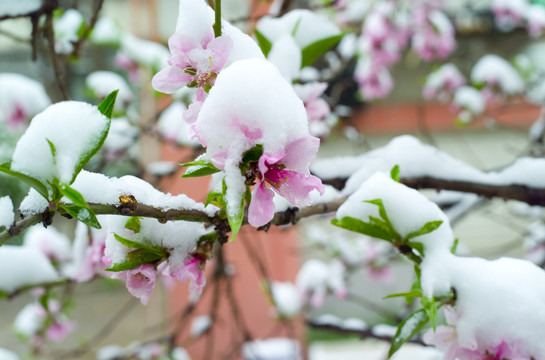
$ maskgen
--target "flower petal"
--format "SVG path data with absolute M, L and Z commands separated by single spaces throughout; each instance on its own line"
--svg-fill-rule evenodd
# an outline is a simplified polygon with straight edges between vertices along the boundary
M 308 169 L 311 161 L 315 156 L 319 147 L 320 141 L 317 137 L 307 136 L 293 141 L 286 146 L 285 151 L 285 155 L 280 162 L 289 169 L 308 174 Z
M 156 74 L 152 79 L 152 85 L 155 90 L 165 93 L 169 94 L 173 93 L 189 83 L 191 76 L 183 71 L 181 68 L 174 66 L 168 66 Z
M 231 51 L 233 47 L 233 42 L 230 37 L 224 35 L 219 37 L 215 38 L 208 44 L 207 49 L 211 50 L 213 54 L 212 63 L 212 72 L 217 73 L 224 67 L 230 55 Z
M 267 180 L 276 185 L 273 189 L 295 206 L 299 207 L 311 205 L 312 201 L 311 195 L 309 195 L 312 190 L 317 189 L 322 195 L 324 192 L 324 187 L 320 179 L 315 176 L 304 174 L 294 171 L 280 169 L 276 167 L 269 168 L 267 175 Z
M 270 221 L 274 217 L 275 207 L 273 200 L 274 194 L 270 189 L 266 188 L 263 182 L 259 183 L 261 184 L 256 185 L 253 192 L 252 197 L 248 210 L 248 220 L 251 225 L 257 227 L 264 225 Z

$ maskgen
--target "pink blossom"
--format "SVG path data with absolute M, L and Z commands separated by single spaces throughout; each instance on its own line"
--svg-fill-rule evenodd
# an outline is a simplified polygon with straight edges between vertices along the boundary
M 132 295 L 140 299 L 143 305 L 147 305 L 156 281 L 156 270 L 152 265 L 144 264 L 130 270 L 117 272 L 112 275 L 112 278 L 124 280 L 127 289 Z
M 88 247 L 85 251 L 83 262 L 78 272 L 74 275 L 73 279 L 78 282 L 85 282 L 91 280 L 97 273 L 105 275 L 106 273 L 104 269 L 110 265 L 112 260 L 104 256 L 105 244 L 105 238 L 100 239 L 95 237 L 91 246 Z
M 294 89 L 297 94 L 304 104 L 306 109 L 309 122 L 325 120 L 323 119 L 331 113 L 330 107 L 325 100 L 320 97 L 323 94 L 327 87 L 327 83 L 319 82 L 314 82 L 303 85 L 294 85 Z
M 359 85 L 360 89 L 365 100 L 373 100 L 379 98 L 383 98 L 388 95 L 393 88 L 394 83 L 391 75 L 388 70 L 389 69 L 383 68 L 375 69 L 368 63 L 360 61 L 356 67 L 354 76 Z
M 172 93 L 184 86 L 197 87 L 200 92 L 208 92 L 209 88 L 214 84 L 217 74 L 225 65 L 230 54 L 233 44 L 231 39 L 225 35 L 215 38 L 211 31 L 198 43 L 190 37 L 180 33 L 174 33 L 169 39 L 169 47 L 172 54 L 168 61 L 169 66 L 158 73 L 153 77 L 152 82 L 153 87 L 158 91 L 166 93 Z
M 20 129 L 24 127 L 29 116 L 30 115 L 25 108 L 17 102 L 13 104 L 13 108 L 7 119 L 7 125 L 10 130 L 16 130 Z
M 122 53 L 117 53 L 114 59 L 114 64 L 120 68 L 126 70 L 128 73 L 130 82 L 134 84 L 138 83 L 139 79 L 138 64 L 135 62 L 127 55 Z
M 424 61 L 431 61 L 445 58 L 456 48 L 455 35 L 455 31 L 447 16 L 441 11 L 435 10 L 428 13 L 426 19 L 417 29 L 412 38 L 412 48 Z
M 192 294 L 200 295 L 206 283 L 206 278 L 204 274 L 204 270 L 205 262 L 195 255 L 194 257 L 187 258 L 182 265 L 177 267 L 171 268 L 171 276 L 175 278 L 181 282 L 188 280 L 190 281 L 189 290 Z
M 460 317 L 451 306 L 447 305 L 442 309 L 444 309 L 446 319 L 448 326 L 438 326 L 436 330 L 430 329 L 424 334 L 423 340 L 426 344 L 435 346 L 440 350 L 444 352 L 443 360 L 503 360 L 507 359 L 512 360 L 530 360 L 531 358 L 527 353 L 514 344 L 508 343 L 505 339 L 501 339 L 495 344 L 489 345 L 480 343 L 479 339 L 475 339 L 475 346 L 471 349 L 462 346 L 458 340 L 458 335 L 456 326 Z
M 292 205 L 300 207 L 311 204 L 310 192 L 315 189 L 323 195 L 324 189 L 320 179 L 310 174 L 308 169 L 310 162 L 317 152 L 319 145 L 319 139 L 309 136 L 294 141 L 288 144 L 285 149 L 273 154 L 265 153 L 261 156 L 258 162 L 259 175 L 258 173 L 259 182 L 254 188 L 248 211 L 249 223 L 254 226 L 262 226 L 273 218 L 275 209 L 273 198 L 273 190 L 288 200 Z M 265 185 L 270 184 L 270 188 Z
M 74 322 L 66 320 L 61 320 L 63 321 L 55 322 L 47 329 L 46 334 L 47 339 L 51 341 L 56 342 L 60 341 L 66 338 L 76 328 L 76 324 Z

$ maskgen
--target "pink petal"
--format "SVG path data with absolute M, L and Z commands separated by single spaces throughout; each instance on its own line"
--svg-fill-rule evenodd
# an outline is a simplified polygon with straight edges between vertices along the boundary
M 218 73 L 221 69 L 222 70 L 230 56 L 233 46 L 233 42 L 230 37 L 224 35 L 219 37 L 215 38 L 208 44 L 207 49 L 211 50 L 213 54 L 212 63 L 212 72 Z
M 251 130 L 247 125 L 240 123 L 239 119 L 237 117 L 233 117 L 231 125 L 238 128 L 246 137 L 252 140 L 260 140 L 263 134 L 262 130 L 258 128 Z
M 312 175 L 308 175 L 289 170 L 283 170 L 276 167 L 271 168 L 267 174 L 267 180 L 270 180 L 274 184 L 280 185 L 277 187 L 272 188 L 296 207 L 309 206 L 312 202 L 312 198 L 308 194 L 316 188 L 322 195 L 325 189 L 320 179 Z
M 308 173 L 310 163 L 315 156 L 318 150 L 320 141 L 317 137 L 308 136 L 296 140 L 287 145 L 285 149 L 285 155 L 280 162 L 282 164 L 286 166 L 286 168 L 300 172 Z
M 191 76 L 183 71 L 181 68 L 174 66 L 168 66 L 157 73 L 152 79 L 152 85 L 155 90 L 165 93 L 169 94 L 173 93 L 181 88 L 187 84 L 191 80 Z
M 134 296 L 140 299 L 143 305 L 146 305 L 148 302 L 155 284 L 156 278 L 156 271 L 154 267 L 148 264 L 144 264 L 134 269 L 127 271 L 126 286 L 129 292 Z
M 173 56 L 182 55 L 193 49 L 198 47 L 198 45 L 192 38 L 187 36 L 180 33 L 175 33 L 168 39 L 168 45 L 171 52 Z
M 274 216 L 275 208 L 273 200 L 274 194 L 270 189 L 266 188 L 263 182 L 259 183 L 261 184 L 256 185 L 253 192 L 252 197 L 248 210 L 248 220 L 251 225 L 257 227 L 267 224 Z
M 278 163 L 285 155 L 283 151 L 280 152 L 275 154 L 267 153 L 263 154 L 260 158 L 258 162 L 258 167 L 260 171 L 262 177 L 265 178 L 266 174 L 269 169 L 270 166 Z

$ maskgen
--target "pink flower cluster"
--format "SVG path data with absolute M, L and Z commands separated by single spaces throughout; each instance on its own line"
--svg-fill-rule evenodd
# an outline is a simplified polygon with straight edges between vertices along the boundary
M 174 33 L 168 40 L 171 56 L 168 60 L 169 65 L 156 74 L 152 80 L 152 86 L 158 91 L 170 94 L 184 87 L 197 88 L 197 93 L 193 102 L 184 114 L 184 120 L 193 126 L 209 90 L 213 86 L 218 73 L 223 69 L 226 64 L 234 44 L 229 36 L 223 35 L 215 38 L 211 29 L 199 42 L 190 37 L 180 33 Z M 202 141 L 192 126 L 189 133 L 192 138 L 196 137 Z
M 167 279 L 173 278 L 181 282 L 188 280 L 190 281 L 189 289 L 192 294 L 200 295 L 206 283 L 206 279 L 204 275 L 205 261 L 200 256 L 196 255 L 187 257 L 183 263 L 179 266 L 170 268 L 166 261 L 157 266 L 150 264 L 144 264 L 130 270 L 115 272 L 111 275 L 111 278 L 123 280 L 129 293 L 140 300 L 144 306 L 148 304 L 150 298 L 157 279 L 157 274 L 161 275 Z
M 442 102 L 446 102 L 451 99 L 457 89 L 466 84 L 466 79 L 461 73 L 455 65 L 448 63 L 450 64 L 445 64 L 428 76 L 426 83 L 423 89 L 423 95 L 426 100 L 436 99 Z
M 531 356 L 514 344 L 504 339 L 499 339 L 494 345 L 483 347 L 486 345 L 480 344 L 478 338 L 471 344 L 462 344 L 459 340 L 456 326 L 459 319 L 459 314 L 449 305 L 443 307 L 448 326 L 438 326 L 435 332 L 431 329 L 426 332 L 423 339 L 426 344 L 435 346 L 440 350 L 444 352 L 443 360 L 532 360 Z
M 447 16 L 438 9 L 442 6 L 441 2 L 421 0 L 414 2 L 410 8 L 399 7 L 392 1 L 377 2 L 368 14 L 363 26 L 359 47 L 363 58 L 359 61 L 355 73 L 355 77 L 366 100 L 371 100 L 385 97 L 393 88 L 393 80 L 389 71 L 390 67 L 400 60 L 402 52 L 411 40 L 413 50 L 425 61 L 443 59 L 451 53 L 455 47 L 454 29 Z

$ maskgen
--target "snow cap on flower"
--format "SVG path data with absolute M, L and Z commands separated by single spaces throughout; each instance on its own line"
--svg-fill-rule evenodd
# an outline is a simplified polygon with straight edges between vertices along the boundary
M 506 60 L 496 55 L 489 54 L 484 56 L 476 63 L 471 72 L 471 82 L 478 84 L 483 83 L 488 87 L 498 87 L 504 94 L 511 95 L 517 93 L 522 92 L 524 87 L 524 82 L 513 66 Z
M 24 127 L 30 118 L 47 107 L 51 102 L 42 84 L 37 81 L 20 74 L 14 73 L 2 73 L 0 76 L 0 123 L 4 121 L 10 130 L 15 130 Z
M 309 163 L 316 153 L 319 141 L 309 135 L 307 116 L 302 102 L 289 84 L 272 64 L 263 59 L 249 59 L 236 62 L 220 73 L 213 88 L 203 105 L 195 124 L 196 131 L 207 146 L 207 154 L 220 169 L 225 171 L 225 180 L 227 187 L 227 205 L 235 212 L 245 190 L 245 178 L 240 174 L 239 164 L 245 151 L 258 144 L 263 145 L 263 155 L 259 162 L 260 183 L 256 188 L 264 188 L 266 179 L 283 196 L 294 190 L 287 198 L 292 204 L 299 203 L 298 198 L 302 199 L 302 204 L 308 204 L 306 197 L 300 198 L 299 188 L 282 187 L 277 175 L 284 176 L 278 170 L 293 171 L 312 182 L 308 170 Z M 257 192 L 267 206 L 267 217 L 269 217 L 272 200 L 270 191 Z M 321 183 L 309 185 L 322 191 Z M 281 184 L 286 184 L 288 179 L 284 177 Z M 300 183 L 306 190 L 310 191 L 306 185 Z M 292 186 L 299 182 L 299 177 Z

